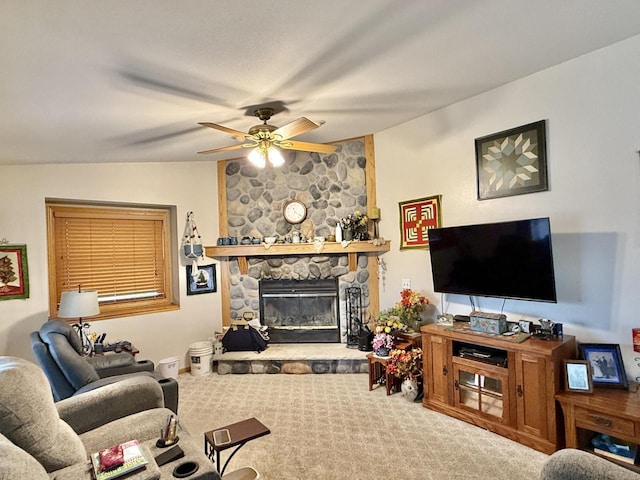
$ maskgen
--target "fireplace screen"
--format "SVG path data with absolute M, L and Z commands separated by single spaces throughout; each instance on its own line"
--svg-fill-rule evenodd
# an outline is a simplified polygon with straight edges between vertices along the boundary
M 318 280 L 261 280 L 260 285 L 260 316 L 262 324 L 268 326 L 271 342 L 276 343 L 317 342 L 321 343 L 340 342 L 340 337 L 338 303 L 338 288 L 337 279 L 320 279 Z

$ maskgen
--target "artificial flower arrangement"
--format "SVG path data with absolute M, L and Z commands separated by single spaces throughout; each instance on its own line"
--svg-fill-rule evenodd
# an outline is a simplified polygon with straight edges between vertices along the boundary
M 386 365 L 386 373 L 391 374 L 399 378 L 412 378 L 414 379 L 422 374 L 422 349 L 418 348 L 415 348 L 408 351 L 396 349 L 390 351 L 390 358 L 389 358 Z
M 425 305 L 429 304 L 429 300 L 423 295 L 410 289 L 403 289 L 401 292 L 401 300 L 396 305 L 401 311 L 401 317 L 410 318 L 417 318 L 424 309 Z
M 367 226 L 369 220 L 368 216 L 364 214 L 359 210 L 355 210 L 354 213 L 342 218 L 340 221 L 340 225 L 344 233 L 345 232 L 350 231 L 354 239 L 358 239 L 362 233 L 366 232 Z
M 375 353 L 381 350 L 385 351 L 386 350 L 385 354 L 393 348 L 393 337 L 386 333 L 378 333 L 373 337 L 372 346 Z
M 403 322 L 400 316 L 401 312 L 397 307 L 393 307 L 379 312 L 374 323 L 373 331 L 377 333 L 389 333 L 393 331 L 404 331 L 408 330 L 408 326 Z
M 406 331 L 411 329 L 417 331 L 421 322 L 420 314 L 424 311 L 425 305 L 429 305 L 429 300 L 423 295 L 410 289 L 403 289 L 401 292 L 401 300 L 394 305 L 394 307 L 381 311 L 377 316 L 372 329 L 375 333 L 382 332 L 389 333 L 392 331 Z

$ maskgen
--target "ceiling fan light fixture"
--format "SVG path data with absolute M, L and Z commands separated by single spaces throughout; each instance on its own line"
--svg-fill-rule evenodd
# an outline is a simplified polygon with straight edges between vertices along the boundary
M 274 167 L 279 167 L 283 165 L 285 161 L 281 153 L 271 142 L 264 141 L 251 150 L 248 156 L 249 161 L 257 168 L 265 168 L 267 161 Z
M 267 151 L 268 153 L 268 159 L 272 166 L 279 167 L 283 165 L 285 161 L 281 153 L 278 149 L 273 146 L 270 146 Z
M 257 168 L 265 168 L 266 164 L 266 157 L 264 149 L 260 145 L 251 150 L 248 156 L 249 161 Z

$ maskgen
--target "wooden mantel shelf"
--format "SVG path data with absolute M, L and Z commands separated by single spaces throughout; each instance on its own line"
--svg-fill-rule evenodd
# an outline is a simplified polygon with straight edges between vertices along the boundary
M 237 257 L 240 270 L 242 274 L 247 274 L 248 270 L 247 257 L 282 256 L 304 255 L 308 256 L 325 255 L 349 255 L 349 270 L 354 271 L 357 267 L 357 254 L 364 253 L 380 254 L 390 251 L 390 241 L 386 241 L 381 245 L 374 245 L 372 241 L 353 241 L 344 247 L 339 242 L 324 242 L 322 250 L 317 251 L 315 243 L 293 244 L 272 244 L 267 248 L 263 245 L 204 246 L 205 255 L 212 258 L 229 257 Z

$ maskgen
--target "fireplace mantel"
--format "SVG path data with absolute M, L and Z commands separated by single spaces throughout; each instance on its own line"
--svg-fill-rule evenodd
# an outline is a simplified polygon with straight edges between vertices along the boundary
M 354 241 L 343 247 L 340 242 L 324 242 L 321 250 L 316 249 L 315 243 L 293 244 L 272 244 L 268 246 L 262 245 L 204 246 L 205 255 L 212 258 L 237 257 L 240 270 L 242 274 L 246 274 L 248 270 L 247 257 L 283 256 L 300 255 L 312 256 L 319 255 L 348 255 L 349 263 L 349 269 L 353 271 L 357 269 L 357 257 L 358 253 L 373 254 L 380 254 L 390 251 L 390 241 L 386 240 L 379 245 L 373 243 L 379 241 Z

